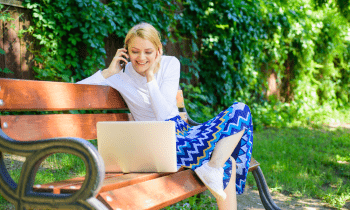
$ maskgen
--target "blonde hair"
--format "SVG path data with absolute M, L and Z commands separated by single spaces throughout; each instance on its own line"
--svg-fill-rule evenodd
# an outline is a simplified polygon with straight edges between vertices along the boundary
M 162 47 L 160 34 L 151 24 L 143 22 L 136 25 L 129 30 L 125 38 L 124 43 L 124 49 L 125 47 L 128 51 L 128 45 L 133 38 L 138 37 L 150 41 L 155 47 L 158 52 Z M 159 62 L 154 72 L 156 72 L 159 70 L 160 64 Z

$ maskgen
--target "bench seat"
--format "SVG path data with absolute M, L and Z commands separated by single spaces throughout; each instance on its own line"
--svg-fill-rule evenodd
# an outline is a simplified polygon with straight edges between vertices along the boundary
M 126 174 L 120 173 L 106 173 L 101 190 L 99 192 L 97 198 L 111 209 L 115 209 L 123 207 L 127 207 L 131 209 L 159 209 L 178 202 L 182 200 L 207 190 L 206 186 L 201 182 L 192 170 L 182 168 L 176 173 L 130 173 Z M 34 186 L 34 190 L 38 192 L 48 192 L 56 194 L 74 193 L 79 190 L 84 180 L 84 176 L 63 181 Z M 253 157 L 249 168 L 249 172 L 255 170 L 260 165 Z M 176 186 L 182 186 L 181 188 Z

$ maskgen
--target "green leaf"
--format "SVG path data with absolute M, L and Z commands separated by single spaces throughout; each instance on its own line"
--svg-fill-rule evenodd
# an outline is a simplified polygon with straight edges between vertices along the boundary
M 2 72 L 6 74 L 13 74 L 15 73 L 7 68 L 1 69 L 0 67 L 0 72 Z
M 135 4 L 134 7 L 140 10 L 142 10 L 143 9 L 141 5 L 137 4 Z
M 83 39 L 87 39 L 89 36 L 89 34 L 85 33 L 83 35 Z

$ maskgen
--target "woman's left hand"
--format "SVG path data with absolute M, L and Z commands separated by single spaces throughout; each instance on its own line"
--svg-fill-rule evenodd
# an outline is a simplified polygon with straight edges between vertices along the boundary
M 163 51 L 161 47 L 159 51 L 157 51 L 156 57 L 154 62 L 150 67 L 145 73 L 148 82 L 152 81 L 157 67 L 161 60 L 161 59 L 163 52 Z

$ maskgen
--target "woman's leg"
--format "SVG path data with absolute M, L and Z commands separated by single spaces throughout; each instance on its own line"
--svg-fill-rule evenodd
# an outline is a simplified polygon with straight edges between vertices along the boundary
M 227 186 L 224 191 L 225 192 L 227 196 L 225 200 L 217 200 L 217 205 L 218 203 L 219 210 L 237 210 L 236 188 L 236 165 L 234 158 L 230 157 L 232 162 L 232 174 L 228 185 Z
M 253 128 L 250 110 L 248 106 L 242 103 L 234 103 L 231 107 L 221 112 L 214 118 L 198 126 L 190 127 L 178 116 L 174 121 L 176 121 L 177 141 L 177 155 L 178 165 L 186 166 L 194 170 L 202 181 L 208 186 L 213 186 L 211 191 L 217 199 L 226 199 L 225 189 L 231 181 L 232 166 L 230 156 L 232 156 L 236 163 L 235 185 L 237 194 L 242 194 L 245 184 L 245 180 L 249 165 L 253 141 Z M 225 168 L 215 168 L 208 166 L 211 156 L 213 161 L 209 164 L 214 166 L 221 165 L 226 158 Z M 245 130 L 243 137 L 241 134 L 241 141 L 236 141 L 230 136 L 235 136 L 243 130 Z M 231 151 L 234 149 L 233 153 L 226 155 L 221 155 L 227 151 Z M 222 145 L 217 144 L 223 140 L 227 140 L 227 146 L 224 141 Z M 224 149 L 217 149 L 220 147 Z
M 245 131 L 245 129 L 243 129 L 243 130 L 233 135 L 224 138 L 217 142 L 214 149 L 210 160 L 208 163 L 209 166 L 215 168 L 222 168 L 227 160 L 231 157 L 231 155 L 238 144 L 243 135 Z

